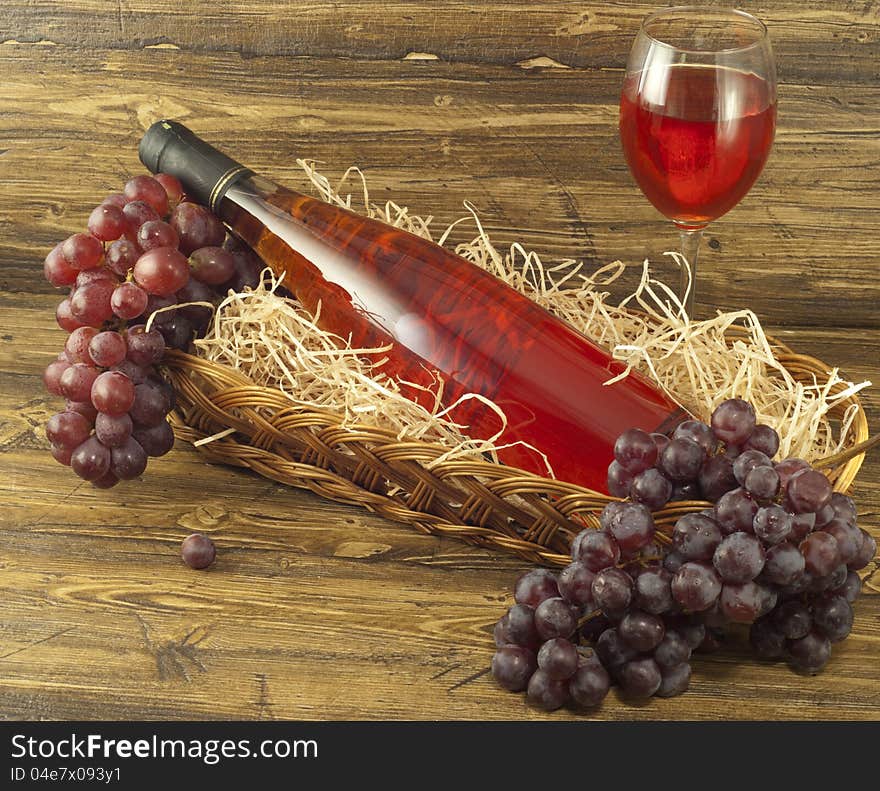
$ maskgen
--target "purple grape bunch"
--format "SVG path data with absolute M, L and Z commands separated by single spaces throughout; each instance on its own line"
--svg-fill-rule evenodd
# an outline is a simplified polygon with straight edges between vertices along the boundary
M 148 458 L 165 455 L 175 441 L 166 417 L 176 403 L 174 391 L 157 370 L 167 348 L 184 349 L 206 330 L 212 314 L 211 308 L 189 305 L 175 309 L 178 304 L 197 302 L 217 303 L 226 290 L 256 286 L 263 266 L 251 251 L 227 236 L 222 223 L 204 207 L 187 201 L 179 180 L 165 173 L 155 176 L 136 176 L 125 184 L 123 192 L 109 195 L 89 216 L 86 232 L 74 234 L 51 250 L 44 262 L 44 276 L 54 287 L 70 289 L 56 310 L 57 324 L 69 334 L 62 352 L 45 370 L 43 380 L 48 392 L 66 399 L 66 410 L 52 416 L 45 427 L 53 457 L 98 488 L 110 488 L 120 481 L 139 477 L 145 470 Z M 154 320 L 149 330 L 145 326 L 151 314 Z
M 874 559 L 877 541 L 858 525 L 853 499 L 833 490 L 827 477 L 801 459 L 773 460 L 781 444 L 774 428 L 757 423 L 754 408 L 743 399 L 729 399 L 715 408 L 709 424 L 687 419 L 668 437 L 631 428 L 618 438 L 608 473 L 609 492 L 626 500 L 610 502 L 599 515 L 601 529 L 580 531 L 571 544 L 572 562 L 557 574 L 545 569 L 530 570 L 515 583 L 514 605 L 496 625 L 492 673 L 502 688 L 525 692 L 530 703 L 547 711 L 566 705 L 596 707 L 615 683 L 624 697 L 634 700 L 681 695 L 690 685 L 692 652 L 710 652 L 722 645 L 732 624 L 748 624 L 751 647 L 759 659 L 786 660 L 795 671 L 817 674 L 830 659 L 832 644 L 847 638 L 853 623 L 853 605 L 862 587 L 858 572 Z M 685 514 L 661 538 L 651 513 L 674 501 L 708 501 L 712 506 Z

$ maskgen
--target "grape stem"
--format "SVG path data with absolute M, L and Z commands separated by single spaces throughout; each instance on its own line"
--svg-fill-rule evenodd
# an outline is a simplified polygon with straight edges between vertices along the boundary
M 577 624 L 577 628 L 579 629 L 588 622 L 593 619 L 602 615 L 601 609 L 597 609 L 579 618 Z
M 818 469 L 828 468 L 849 460 L 854 457 L 860 454 L 865 453 L 880 444 L 880 433 L 862 442 L 856 444 L 837 453 L 825 457 L 814 462 L 813 466 Z

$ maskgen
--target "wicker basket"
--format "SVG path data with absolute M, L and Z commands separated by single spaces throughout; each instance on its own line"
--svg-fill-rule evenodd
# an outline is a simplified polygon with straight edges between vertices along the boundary
M 233 369 L 176 351 L 166 355 L 166 368 L 179 396 L 173 421 L 176 437 L 191 442 L 232 429 L 230 434 L 198 447 L 208 460 L 248 468 L 261 475 L 284 484 L 309 489 L 326 498 L 363 507 L 426 533 L 455 537 L 477 545 L 503 550 L 533 563 L 557 566 L 566 565 L 571 538 L 586 526 L 598 527 L 598 513 L 612 497 L 569 483 L 549 479 L 486 461 L 447 461 L 431 464 L 448 449 L 431 443 L 398 440 L 393 433 L 370 427 L 343 428 L 335 414 L 297 407 L 279 390 L 257 386 Z M 809 384 L 832 368 L 813 357 L 797 354 L 779 341 L 771 340 L 778 359 L 796 379 Z M 825 470 L 837 491 L 848 491 L 863 461 L 864 453 L 856 453 Z M 674 502 L 654 514 L 660 531 L 669 533 L 676 519 L 684 513 L 701 510 L 709 504 L 701 501 Z M 868 440 L 868 425 L 861 408 L 846 437 L 846 446 L 852 448 Z M 858 398 L 853 395 L 837 406 L 837 418 Z

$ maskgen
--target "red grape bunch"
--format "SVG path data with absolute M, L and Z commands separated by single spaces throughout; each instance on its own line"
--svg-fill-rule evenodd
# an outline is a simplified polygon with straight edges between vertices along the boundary
M 505 689 L 526 690 L 532 704 L 550 711 L 569 702 L 585 706 L 597 706 L 613 682 L 631 700 L 679 695 L 689 687 L 692 651 L 712 651 L 723 642 L 732 624 L 749 624 L 751 645 L 761 659 L 785 659 L 797 672 L 816 673 L 828 662 L 832 645 L 848 636 L 861 583 L 858 572 L 875 557 L 876 540 L 857 526 L 853 499 L 834 491 L 827 477 L 801 459 L 772 460 L 779 448 L 779 437 L 771 427 L 757 424 L 753 407 L 739 398 L 720 403 L 707 424 L 692 419 L 681 423 L 670 437 L 630 428 L 618 438 L 608 473 L 609 491 L 625 500 L 608 503 L 600 515 L 601 530 L 582 530 L 571 544 L 572 563 L 556 575 L 542 568 L 528 572 L 515 584 L 515 604 L 495 627 L 496 652 L 492 665 L 493 675 Z M 714 506 L 679 517 L 670 533 L 660 536 L 652 514 L 670 501 L 707 500 Z
M 221 222 L 204 207 L 187 201 L 179 181 L 171 175 L 136 176 L 125 184 L 123 192 L 109 195 L 89 215 L 86 232 L 77 233 L 57 245 L 44 260 L 44 275 L 51 285 L 70 290 L 56 310 L 57 323 L 69 333 L 64 349 L 44 372 L 44 384 L 51 393 L 66 399 L 66 409 L 50 418 L 46 430 L 54 458 L 100 489 L 143 474 L 148 457 L 165 455 L 173 445 L 173 434 L 166 417 L 175 404 L 175 393 L 156 368 L 167 348 L 184 349 L 206 329 L 213 311 L 207 307 L 182 304 L 196 302 L 216 303 L 229 287 L 238 291 L 258 283 L 262 266 L 250 250 L 228 238 Z

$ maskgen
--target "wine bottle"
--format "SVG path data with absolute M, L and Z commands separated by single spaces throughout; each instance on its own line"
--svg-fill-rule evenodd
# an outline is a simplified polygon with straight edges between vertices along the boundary
M 609 387 L 602 383 L 621 372 L 624 365 L 566 323 L 482 269 L 438 245 L 407 232 L 271 182 L 221 153 L 179 123 L 161 120 L 150 127 L 139 144 L 140 159 L 150 171 L 170 173 L 180 179 L 188 196 L 208 207 L 273 270 L 308 311 L 319 314 L 318 325 L 363 349 L 393 345 L 381 370 L 402 382 L 402 393 L 426 406 L 432 401 L 421 388 L 435 389 L 442 380 L 442 403 L 452 405 L 469 392 L 489 398 L 504 412 L 506 424 L 478 399 L 463 400 L 449 415 L 472 437 L 486 440 L 505 427 L 497 442 L 502 463 L 546 476 L 546 457 L 556 478 L 607 492 L 607 470 L 616 437 L 629 426 L 665 434 L 686 416 L 678 405 L 636 372 Z

